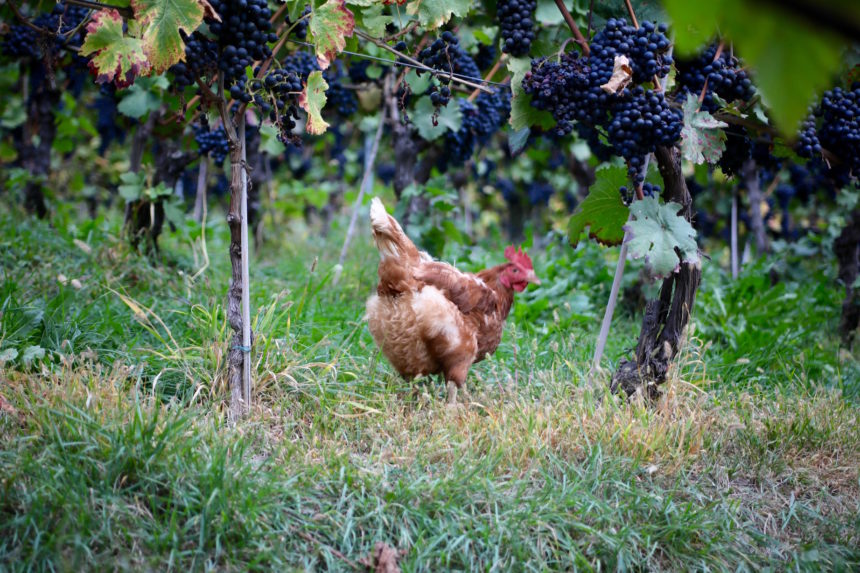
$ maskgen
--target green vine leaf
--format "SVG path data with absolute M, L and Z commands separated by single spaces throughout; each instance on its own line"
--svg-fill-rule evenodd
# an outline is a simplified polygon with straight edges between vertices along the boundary
M 781 8 L 779 3 L 752 3 L 741 0 L 714 0 L 710 2 L 691 2 L 687 0 L 664 0 L 663 4 L 674 24 L 676 52 L 682 55 L 697 51 L 703 44 L 718 36 L 731 43 L 737 53 L 749 67 L 756 85 L 776 124 L 785 134 L 795 133 L 816 93 L 829 87 L 842 63 L 842 52 L 845 45 L 840 39 L 788 10 Z M 843 10 L 847 17 L 856 12 L 850 2 L 833 10 Z
M 203 20 L 204 16 L 220 21 L 220 17 L 215 12 L 207 0 L 131 0 L 136 20 L 140 27 L 144 50 L 155 73 L 161 73 L 185 57 L 183 41 L 180 32 L 190 34 L 196 30 Z
M 352 36 L 355 25 L 355 19 L 353 14 L 346 6 L 345 0 L 329 0 L 317 9 L 311 15 L 309 27 L 312 35 L 318 62 L 321 69 L 326 70 L 334 58 L 346 48 L 346 38 Z
M 148 74 L 150 63 L 146 56 L 142 39 L 124 35 L 122 18 L 117 10 L 98 10 L 87 27 L 87 34 L 80 51 L 81 56 L 92 56 L 89 66 L 96 74 L 98 83 L 106 83 L 113 82 L 119 87 L 129 86 L 137 76 Z
M 419 23 L 422 27 L 429 31 L 440 27 L 445 24 L 454 16 L 461 17 L 467 15 L 471 8 L 472 0 L 415 0 L 407 6 L 407 13 L 411 15 L 416 15 Z
M 651 270 L 653 276 L 663 277 L 678 271 L 681 262 L 694 263 L 699 261 L 696 233 L 689 221 L 677 214 L 683 207 L 673 202 L 661 205 L 655 197 L 647 197 L 633 203 L 629 209 L 635 219 L 623 227 L 629 233 L 628 246 L 630 256 L 635 259 L 644 257 L 647 265 Z
M 308 133 L 314 135 L 320 135 L 324 133 L 329 125 L 321 116 L 321 112 L 326 103 L 327 99 L 325 92 L 329 87 L 323 76 L 321 71 L 317 70 L 309 75 L 307 82 L 302 93 L 299 97 L 299 104 L 301 108 L 307 112 L 308 116 L 306 127 Z
M 699 111 L 699 104 L 696 96 L 689 93 L 684 104 L 684 123 L 681 133 L 681 147 L 684 158 L 698 164 L 705 162 L 712 164 L 717 162 L 726 148 L 725 141 L 727 135 L 720 129 L 729 125 L 712 117 L 708 111 Z
M 598 170 L 596 182 L 592 185 L 586 198 L 577 208 L 569 220 L 568 229 L 568 237 L 571 245 L 575 247 L 579 242 L 581 234 L 585 229 L 589 227 L 589 237 L 601 244 L 607 246 L 620 245 L 624 237 L 624 225 L 628 218 L 629 211 L 622 201 L 619 188 L 627 183 L 627 170 L 622 167 L 611 167 Z
M 433 115 L 436 111 L 428 96 L 418 99 L 412 119 L 421 138 L 430 141 L 435 140 L 449 130 L 458 131 L 462 124 L 462 114 L 458 102 L 453 99 L 445 106 L 440 108 L 436 121 L 437 125 L 433 125 Z

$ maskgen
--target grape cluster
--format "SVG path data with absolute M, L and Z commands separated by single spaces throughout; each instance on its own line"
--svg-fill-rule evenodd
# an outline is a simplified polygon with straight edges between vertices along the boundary
M 230 150 L 229 143 L 226 133 L 222 126 L 215 130 L 210 130 L 208 122 L 204 121 L 201 124 L 193 126 L 200 156 L 204 156 L 209 155 L 218 166 L 223 163 Z
M 80 46 L 83 40 L 84 30 L 77 27 L 88 16 L 89 9 L 75 5 L 67 5 L 61 1 L 56 4 L 50 12 L 42 14 L 33 19 L 32 24 L 49 33 L 43 34 L 24 24 L 12 25 L 4 36 L 1 50 L 4 55 L 17 58 L 43 58 L 49 53 L 55 56 L 67 45 Z M 78 29 L 73 38 L 70 34 Z
M 734 125 L 730 125 L 724 129 L 726 136 L 726 148 L 718 161 L 718 165 L 725 175 L 732 177 L 740 173 L 745 163 L 751 158 L 752 152 L 752 142 L 746 129 L 742 127 Z
M 196 32 L 188 36 L 182 35 L 185 42 L 185 61 L 179 62 L 170 68 L 174 76 L 174 86 L 180 91 L 189 86 L 193 85 L 198 77 L 212 77 L 217 72 L 219 65 L 219 48 L 217 43 Z
M 277 68 L 270 71 L 263 80 L 259 90 L 254 96 L 254 101 L 263 114 L 268 114 L 270 120 L 277 125 L 279 132 L 278 139 L 285 144 L 294 140 L 292 133 L 297 124 L 298 115 L 297 98 L 303 89 L 302 78 L 295 68 L 289 64 L 289 57 L 282 68 Z
M 100 156 L 104 156 L 111 142 L 117 139 L 123 139 L 125 133 L 117 127 L 117 107 L 118 103 L 116 93 L 116 86 L 111 83 L 105 83 L 100 86 L 99 95 L 93 105 L 97 113 L 96 129 L 100 137 L 99 148 L 98 152 Z
M 357 59 L 349 61 L 350 62 L 347 72 L 352 83 L 359 84 L 378 81 L 388 73 L 388 66 L 380 66 L 381 70 L 379 77 L 375 79 L 368 76 L 367 71 L 369 67 L 374 64 L 370 60 L 364 59 Z
M 447 92 L 448 96 L 444 95 L 443 89 L 448 86 L 451 74 L 473 78 L 480 78 L 480 71 L 472 58 L 460 47 L 458 38 L 449 31 L 446 31 L 429 46 L 423 49 L 419 54 L 417 59 L 424 65 L 440 72 L 435 77 L 443 84 L 443 88 L 431 92 L 431 100 L 434 92 L 438 94 L 433 104 L 442 106 L 447 105 L 450 98 L 450 88 Z M 420 69 L 416 73 L 421 74 Z
M 487 70 L 491 68 L 496 61 L 497 53 L 496 46 L 493 44 L 480 44 L 477 51 L 473 57 L 475 63 L 479 70 Z
M 643 182 L 642 187 L 643 197 L 651 197 L 655 198 L 660 196 L 661 192 L 661 188 L 657 185 L 649 182 Z M 628 206 L 635 200 L 635 189 L 631 187 L 621 186 L 619 190 L 621 197 L 623 203 Z
M 638 172 L 646 155 L 654 151 L 657 146 L 669 146 L 679 139 L 682 126 L 680 112 L 669 107 L 661 92 L 646 92 L 640 85 L 622 95 L 611 107 L 612 118 L 607 127 L 609 143 L 626 159 L 631 169 L 636 168 Z
M 496 181 L 496 186 L 501 193 L 505 201 L 510 204 L 518 204 L 520 200 L 519 194 L 518 194 L 514 183 L 510 179 L 502 178 L 498 178 Z
M 287 26 L 294 26 L 291 34 L 297 38 L 303 40 L 307 37 L 307 33 L 309 24 L 309 16 L 311 13 L 311 9 L 310 5 L 306 5 L 302 13 L 299 18 L 297 18 L 296 22 L 292 22 L 288 17 L 286 22 Z
M 334 109 L 339 116 L 344 117 L 352 116 L 358 109 L 358 100 L 355 92 L 345 87 L 341 80 L 345 76 L 340 62 L 336 62 L 323 72 L 324 78 L 329 86 L 326 92 L 327 100 L 327 107 Z
M 627 159 L 629 175 L 635 184 L 644 179 L 641 169 L 645 157 L 659 146 L 670 146 L 679 139 L 682 125 L 682 112 L 669 106 L 662 92 L 636 85 L 615 93 L 609 93 L 601 87 L 611 78 L 616 56 L 625 55 L 630 60 L 634 83 L 648 83 L 655 77 L 664 77 L 670 69 L 672 60 L 667 53 L 670 44 L 665 35 L 665 26 L 646 22 L 638 29 L 628 25 L 623 19 L 609 19 L 605 28 L 596 34 L 591 44 L 591 56 L 581 58 L 577 53 L 565 54 L 559 62 L 546 58 L 533 60 L 531 70 L 525 74 L 522 85 L 524 91 L 532 96 L 531 105 L 536 108 L 549 111 L 556 121 L 557 134 L 563 135 L 575 130 L 589 145 L 598 158 L 605 159 L 612 155 L 619 155 Z
M 501 29 L 503 51 L 515 57 L 520 57 L 528 54 L 531 44 L 535 38 L 533 17 L 537 4 L 536 0 L 499 0 L 497 4 L 497 16 Z
M 530 205 L 547 205 L 550 199 L 555 192 L 555 188 L 550 183 L 543 181 L 534 181 L 527 186 L 527 194 Z
M 271 56 L 271 49 L 266 44 L 277 41 L 277 35 L 271 32 L 271 13 L 266 0 L 212 0 L 210 3 L 215 12 L 220 15 L 222 21 L 207 20 L 210 32 L 216 37 L 220 51 L 219 68 L 228 84 L 242 80 L 245 76 L 245 69 L 256 60 L 263 60 Z
M 633 82 L 639 84 L 649 81 L 655 77 L 662 78 L 669 73 L 673 60 L 667 52 L 671 44 L 665 34 L 667 29 L 665 24 L 656 25 L 652 22 L 646 21 L 638 29 L 628 23 L 623 19 L 609 19 L 603 29 L 595 35 L 591 43 L 592 82 L 596 82 L 600 85 L 608 81 L 614 68 L 615 55 L 625 55 L 629 59 L 633 74 Z
M 441 160 L 442 167 L 461 165 L 472 156 L 477 148 L 486 144 L 495 133 L 506 123 L 510 113 L 510 99 L 507 90 L 490 93 L 481 92 L 473 103 L 463 98 L 459 99 L 460 110 L 462 114 L 462 121 L 460 129 L 456 131 L 447 131 L 445 137 L 444 154 Z
M 750 77 L 742 68 L 738 59 L 724 51 L 716 58 L 718 48 L 717 44 L 712 44 L 694 59 L 690 60 L 679 59 L 676 64 L 678 72 L 676 80 L 680 87 L 679 94 L 684 98 L 688 92 L 699 96 L 707 81 L 707 90 L 701 107 L 708 111 L 714 111 L 719 107 L 713 96 L 715 94 L 725 101 L 748 101 L 754 96 L 754 90 Z
M 833 175 L 844 181 L 856 178 L 860 172 L 860 82 L 855 82 L 850 90 L 837 87 L 825 93 L 814 113 L 804 123 L 797 152 L 804 157 L 813 157 L 824 148 L 837 156 L 841 164 L 832 166 Z

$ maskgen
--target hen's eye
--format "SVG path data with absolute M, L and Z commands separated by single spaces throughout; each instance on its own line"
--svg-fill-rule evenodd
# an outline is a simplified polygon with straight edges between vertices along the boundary
M 513 273 L 517 274 L 519 273 L 519 269 L 515 267 L 513 269 Z

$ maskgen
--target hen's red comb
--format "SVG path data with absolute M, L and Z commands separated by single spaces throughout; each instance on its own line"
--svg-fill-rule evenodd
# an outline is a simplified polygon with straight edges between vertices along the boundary
M 504 257 L 521 268 L 528 270 L 533 270 L 532 262 L 528 254 L 523 251 L 521 247 L 515 249 L 513 245 L 506 247 L 504 253 Z

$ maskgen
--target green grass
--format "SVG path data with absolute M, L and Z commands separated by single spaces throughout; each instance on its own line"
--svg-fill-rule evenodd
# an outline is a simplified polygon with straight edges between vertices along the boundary
M 377 352 L 361 319 L 364 299 L 374 288 L 376 255 L 362 234 L 337 286 L 330 281 L 342 228 L 327 241 L 297 229 L 271 238 L 252 263 L 256 397 L 253 413 L 236 427 L 226 423 L 224 295 L 229 272 L 222 221 L 207 228 L 209 268 L 192 280 L 205 261 L 198 230 L 166 237 L 160 259 L 151 262 L 126 250 L 113 219 L 52 227 L 3 215 L 0 220 L 0 352 L 13 348 L 19 356 L 0 367 L 0 566 L 15 570 L 167 569 L 172 570 L 354 570 L 380 540 L 405 551 L 399 565 L 406 571 L 473 570 L 856 570 L 860 565 L 860 421 L 858 360 L 834 338 L 840 294 L 825 258 L 806 260 L 801 276 L 789 274 L 772 288 L 765 265 L 749 267 L 736 283 L 708 264 L 688 344 L 657 407 L 619 403 L 585 378 L 614 266 L 612 252 L 590 245 L 574 251 L 559 244 L 534 259 L 545 286 L 526 293 L 515 307 L 498 352 L 471 372 L 469 406 L 453 412 L 443 405 L 444 387 L 430 379 L 411 385 L 399 379 Z M 608 345 L 608 367 L 635 344 L 638 320 L 619 312 Z M 468 251 L 451 248 L 448 256 L 464 268 L 477 268 L 496 259 L 497 244 Z M 789 252 L 771 260 L 795 264 Z M 45 354 L 23 360 L 32 346 Z

